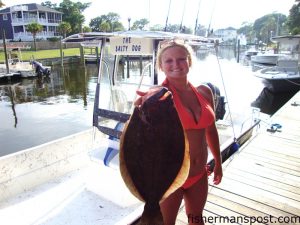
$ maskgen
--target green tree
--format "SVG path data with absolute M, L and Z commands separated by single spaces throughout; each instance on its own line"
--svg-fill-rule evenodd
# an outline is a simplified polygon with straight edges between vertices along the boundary
M 72 33 L 78 33 L 82 31 L 82 26 L 85 20 L 85 18 L 83 14 L 82 14 L 85 9 L 89 7 L 91 3 L 72 2 L 71 0 L 62 0 L 64 1 L 60 3 L 58 7 L 54 8 L 57 10 L 63 13 L 62 18 L 63 22 L 67 22 L 71 25 L 72 29 Z
M 95 18 L 90 20 L 89 26 L 92 30 L 92 31 L 96 32 L 100 32 L 100 28 L 101 30 L 100 26 L 103 20 L 104 20 L 103 16 L 99 17 L 101 16 L 99 16 Z
M 160 24 L 156 24 L 150 27 L 151 32 L 152 31 L 163 31 L 164 30 L 164 26 Z
M 83 27 L 83 32 L 91 32 L 92 30 L 90 27 L 86 26 Z
M 168 24 L 166 31 L 174 33 L 181 33 L 192 34 L 192 29 L 188 27 L 184 26 L 183 25 L 182 29 L 180 29 L 180 25 L 178 24 Z
M 46 2 L 42 2 L 41 5 L 52 9 L 57 9 L 57 4 L 56 3 L 54 4 L 50 2 L 52 1 L 44 1 Z
M 91 20 L 89 24 L 90 28 L 91 26 L 92 31 L 98 32 L 102 31 L 109 32 L 120 31 L 124 30 L 124 27 L 120 21 L 120 17 L 117 13 L 113 13 L 111 12 L 106 15 L 102 15 Z M 106 22 L 109 26 L 105 25 Z
M 291 12 L 290 13 L 287 20 L 287 24 L 289 32 L 295 35 L 296 34 L 300 34 L 300 3 L 293 5 L 289 12 Z
M 67 35 L 67 34 L 71 32 L 72 30 L 71 25 L 67 22 L 61 22 L 58 27 L 58 31 L 62 34 L 65 39 Z
M 145 26 L 147 26 L 149 24 L 149 20 L 144 18 L 143 19 L 137 20 L 134 22 L 131 28 L 133 30 L 139 30 L 137 29 L 141 30 L 144 30 Z
M 33 37 L 34 45 L 35 52 L 37 50 L 36 47 L 36 37 L 37 33 L 43 31 L 43 26 L 41 24 L 34 22 L 32 23 L 31 23 L 26 26 L 26 30 L 32 33 Z
M 258 42 L 259 41 L 261 41 L 265 43 L 269 43 L 270 41 L 270 37 L 272 36 L 279 35 L 283 35 L 284 33 L 284 25 L 287 19 L 286 15 L 276 13 L 270 14 L 269 14 L 257 19 L 254 23 L 253 26 L 253 33 L 254 31 Z
M 109 23 L 107 21 L 103 21 L 100 25 L 100 31 L 104 32 L 108 32 L 111 31 L 111 27 Z

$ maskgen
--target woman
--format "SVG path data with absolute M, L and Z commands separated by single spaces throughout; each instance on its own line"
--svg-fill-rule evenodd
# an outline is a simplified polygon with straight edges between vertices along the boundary
M 208 191 L 208 177 L 206 168 L 208 153 L 208 146 L 211 151 L 215 161 L 213 184 L 220 184 L 222 177 L 222 165 L 219 144 L 219 140 L 215 122 L 213 95 L 210 89 L 203 85 L 197 88 L 191 85 L 188 80 L 188 76 L 189 70 L 192 65 L 192 49 L 181 40 L 174 40 L 168 40 L 161 43 L 158 50 L 156 63 L 157 69 L 161 70 L 165 74 L 166 78 L 162 85 L 166 87 L 172 92 L 175 105 L 189 142 L 190 160 L 190 166 L 189 175 L 184 185 L 173 193 L 160 204 L 165 225 L 174 225 L 182 199 L 184 199 L 186 212 L 189 224 L 204 224 L 202 220 L 202 214 L 207 197 Z M 139 95 L 143 96 L 147 93 L 137 91 Z M 136 103 L 137 104 L 142 104 L 142 97 Z

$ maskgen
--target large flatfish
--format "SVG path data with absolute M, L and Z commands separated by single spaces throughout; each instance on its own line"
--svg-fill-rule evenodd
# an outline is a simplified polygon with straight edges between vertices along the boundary
M 143 214 L 139 222 L 140 225 L 160 225 L 164 223 L 160 209 L 159 202 L 163 200 L 182 185 L 188 176 L 190 161 L 189 162 L 188 142 L 175 107 L 173 101 L 172 93 L 166 87 L 159 87 L 157 91 L 152 92 L 151 96 L 148 96 L 141 106 L 135 107 L 134 111 L 129 120 L 125 125 L 120 141 L 120 170 L 124 181 L 132 194 L 145 203 Z

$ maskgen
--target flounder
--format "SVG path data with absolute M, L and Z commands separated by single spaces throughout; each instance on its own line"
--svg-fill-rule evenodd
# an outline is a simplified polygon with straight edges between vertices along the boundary
M 141 106 L 135 108 L 133 113 L 125 126 L 120 139 L 120 169 L 122 177 L 128 188 L 134 196 L 145 203 L 143 214 L 139 222 L 140 225 L 164 225 L 160 207 L 159 202 L 162 201 L 178 188 L 182 186 L 188 175 L 190 162 L 189 157 L 188 142 L 173 101 L 172 93 L 166 87 L 160 87 L 143 102 Z

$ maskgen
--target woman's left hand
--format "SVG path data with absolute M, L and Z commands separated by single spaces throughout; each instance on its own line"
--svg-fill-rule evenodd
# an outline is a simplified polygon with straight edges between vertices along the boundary
M 214 168 L 214 169 L 213 173 L 214 172 L 213 182 L 216 186 L 217 185 L 221 182 L 223 175 L 222 168 L 222 164 L 217 163 Z

